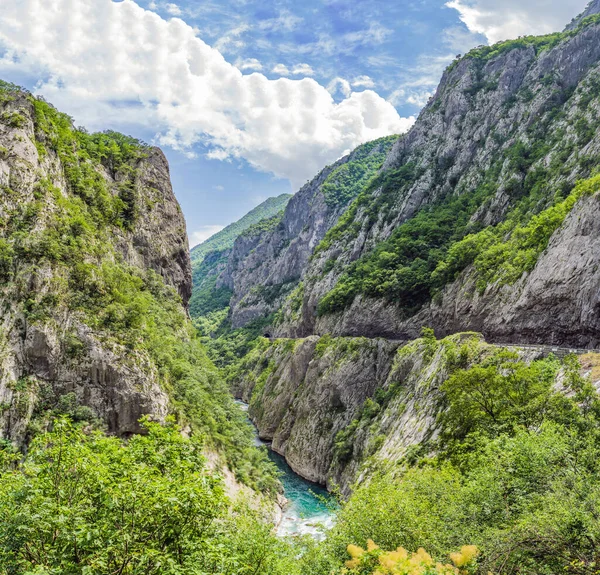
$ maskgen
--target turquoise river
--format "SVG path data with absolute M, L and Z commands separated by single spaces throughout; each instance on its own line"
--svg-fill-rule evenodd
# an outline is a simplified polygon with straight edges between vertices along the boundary
M 263 442 L 256 434 L 255 441 L 258 446 L 266 446 L 270 458 L 276 465 L 281 474 L 280 478 L 284 491 L 284 496 L 288 502 L 283 512 L 283 517 L 278 529 L 278 535 L 283 536 L 301 534 L 310 534 L 317 538 L 322 538 L 324 532 L 333 525 L 336 504 L 334 498 L 321 486 L 306 480 L 293 471 L 282 456 L 276 453 L 271 449 L 270 444 Z M 237 399 L 237 402 L 246 412 L 248 406 Z

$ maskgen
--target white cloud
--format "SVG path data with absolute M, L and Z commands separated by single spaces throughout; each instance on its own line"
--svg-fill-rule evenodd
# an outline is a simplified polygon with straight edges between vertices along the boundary
M 166 11 L 171 15 L 176 16 L 180 16 L 182 15 L 182 11 L 178 5 L 174 3 L 167 3 L 165 7 Z
M 327 89 L 334 97 L 339 91 L 344 97 L 349 97 L 352 91 L 350 84 L 348 81 L 340 77 L 336 77 L 328 84 Z
M 206 155 L 208 159 L 212 159 L 222 161 L 226 160 L 230 158 L 229 152 L 224 149 L 220 148 L 215 148 L 210 151 Z
M 285 10 L 280 13 L 278 17 L 269 19 L 263 20 L 258 23 L 258 27 L 263 30 L 274 31 L 283 31 L 281 30 L 291 31 L 297 28 L 299 24 L 303 22 L 302 18 L 296 16 L 287 10 Z
M 202 243 L 217 233 L 224 229 L 225 226 L 219 225 L 207 225 L 205 226 L 201 226 L 199 229 L 189 233 L 189 240 L 190 248 L 194 247 L 199 244 Z
M 261 71 L 263 67 L 261 63 L 255 58 L 247 58 L 249 59 L 240 60 L 240 59 L 236 61 L 236 67 L 243 71 Z
M 569 23 L 572 18 L 583 11 L 590 0 L 450 0 L 446 5 L 457 10 L 461 19 L 467 26 L 471 32 L 483 34 L 492 43 L 508 39 L 512 39 L 522 35 L 537 35 L 560 31 Z
M 305 63 L 304 63 L 295 66 L 292 70 L 292 74 L 295 75 L 312 76 L 314 75 L 314 71 L 310 65 Z
M 238 51 L 245 46 L 245 42 L 241 38 L 244 33 L 250 30 L 250 26 L 246 24 L 240 24 L 218 39 L 214 47 L 221 52 L 234 52 Z M 129 2 L 132 0 L 124 0 Z M 98 0 L 104 2 L 105 0 Z M 133 1 L 131 4 L 135 4 Z
M 196 36 L 193 29 L 179 18 L 167 20 L 129 0 L 117 3 L 110 0 L 4 0 L 0 16 L 0 44 L 9 49 L 5 59 L 0 58 L 0 67 L 15 65 L 9 60 L 11 53 L 19 59 L 19 71 L 41 78 L 37 91 L 91 129 L 137 125 L 157 131 L 159 143 L 188 152 L 198 143 L 211 146 L 213 158 L 243 158 L 256 168 L 290 180 L 295 188 L 323 167 L 363 142 L 388 134 L 406 131 L 415 119 L 400 117 L 392 105 L 371 90 L 352 93 L 337 104 L 325 88 L 310 78 L 269 80 L 262 73 L 244 74 Z
M 218 191 L 224 191 L 224 186 L 220 185 L 216 185 L 215 187 L 214 185 L 214 189 Z
M 352 86 L 354 87 L 373 88 L 375 87 L 375 83 L 370 77 L 366 75 L 363 75 L 356 78 L 352 81 Z
M 371 22 L 368 29 L 347 33 L 343 36 L 344 42 L 348 42 L 355 45 L 381 44 L 394 32 L 390 29 L 386 28 L 377 22 Z
M 274 74 L 276 74 L 282 76 L 288 76 L 290 75 L 290 71 L 286 65 L 282 64 L 278 64 L 273 67 L 272 72 Z

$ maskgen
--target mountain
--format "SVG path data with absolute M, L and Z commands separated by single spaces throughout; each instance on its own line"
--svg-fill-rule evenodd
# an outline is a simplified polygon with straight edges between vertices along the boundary
M 399 139 L 385 156 L 383 168 L 376 178 L 358 184 L 357 197 L 331 216 L 331 208 L 322 200 L 313 202 L 313 196 L 327 178 L 327 170 L 294 197 L 285 211 L 282 226 L 253 240 L 239 239 L 217 284 L 232 289 L 231 316 L 235 328 L 280 309 L 272 329 L 276 335 L 298 337 L 325 334 L 413 339 L 426 324 L 442 336 L 462 331 L 477 330 L 493 341 L 594 347 L 600 340 L 595 245 L 597 170 L 600 145 L 597 108 L 600 50 L 597 14 L 581 20 L 575 29 L 538 38 L 525 38 L 476 49 L 447 68 L 437 91 L 409 133 Z M 318 232 L 313 236 L 312 222 L 318 222 Z M 295 291 L 281 307 L 282 297 Z
M 66 414 L 76 421 L 87 421 L 115 436 L 126 437 L 144 431 L 141 417 L 163 422 L 170 416 L 176 417 L 181 425 L 205 437 L 207 447 L 238 471 L 252 457 L 258 474 L 245 480 L 257 487 L 256 478 L 270 491 L 278 485 L 265 462 L 266 456 L 255 453 L 250 429 L 213 364 L 209 361 L 186 312 L 192 284 L 185 220 L 171 188 L 168 162 L 161 150 L 115 132 L 92 134 L 74 127 L 70 118 L 44 101 L 15 86 L 2 82 L 0 88 L 0 304 L 2 311 L 0 329 L 0 432 L 3 442 L 26 448 L 32 439 L 52 426 L 55 418 Z
M 374 177 L 398 137 L 392 136 L 362 145 L 353 152 L 322 171 L 290 200 L 280 221 L 271 220 L 271 225 L 249 229 L 235 241 L 225 269 L 216 282 L 217 288 L 226 288 L 232 291 L 231 308 L 231 319 L 233 327 L 239 327 L 276 311 L 286 297 L 298 286 L 313 251 L 359 193 L 362 187 Z
M 221 325 L 211 345 L 221 351 L 239 343 L 250 326 L 262 321 L 262 334 L 270 336 L 240 348 L 250 353 L 229 367 L 229 381 L 236 395 L 251 403 L 249 412 L 260 433 L 301 475 L 351 495 L 353 482 L 370 480 L 371 467 L 402 460 L 414 449 L 430 450 L 440 433 L 440 411 L 447 400 L 441 390 L 456 369 L 478 369 L 507 346 L 528 366 L 555 351 L 563 357 L 570 348 L 581 354 L 600 346 L 600 227 L 600 19 L 595 1 L 567 31 L 542 37 L 528 37 L 476 49 L 449 65 L 435 94 L 407 135 L 367 144 L 325 169 L 291 199 L 278 225 L 238 237 L 214 285 L 230 292 L 229 333 Z
M 264 219 L 270 218 L 276 215 L 285 208 L 292 194 L 282 194 L 276 197 L 269 198 L 260 204 L 249 212 L 239 220 L 227 226 L 222 230 L 196 246 L 191 251 L 192 266 L 200 265 L 206 254 L 212 251 L 223 251 L 231 248 L 236 238 L 243 232 L 253 225 Z
M 256 230 L 261 229 L 265 222 L 272 222 L 281 218 L 287 204 L 292 196 L 288 194 L 281 194 L 280 196 L 269 198 L 236 222 L 231 224 L 201 244 L 191 249 L 193 291 L 189 307 L 190 314 L 193 319 L 214 311 L 227 307 L 231 294 L 227 288 L 215 286 L 218 275 L 222 273 L 224 269 L 235 240 L 242 234 L 252 234 Z

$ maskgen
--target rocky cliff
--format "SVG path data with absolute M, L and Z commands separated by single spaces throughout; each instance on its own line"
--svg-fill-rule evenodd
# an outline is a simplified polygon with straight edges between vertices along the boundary
M 139 431 L 138 420 L 145 413 L 164 419 L 170 406 L 162 369 L 148 350 L 135 343 L 148 336 L 147 323 L 156 320 L 152 306 L 159 300 L 169 303 L 181 326 L 185 319 L 184 306 L 191 295 L 191 273 L 184 219 L 171 187 L 167 160 L 161 151 L 115 133 L 92 135 L 74 129 L 70 120 L 48 104 L 11 85 L 0 84 L 0 298 L 0 434 L 21 444 L 46 411 L 54 409 L 100 418 L 112 433 L 127 434 Z
M 287 295 L 296 287 L 304 274 L 310 256 L 330 228 L 334 225 L 364 184 L 379 169 L 396 138 L 392 137 L 368 143 L 332 165 L 328 166 L 291 198 L 282 217 L 272 218 L 263 225 L 248 230 L 236 240 L 225 271 L 216 283 L 218 287 L 227 287 L 233 291 L 231 302 L 231 318 L 233 327 L 240 327 L 257 318 L 266 316 L 278 309 Z
M 599 98 L 600 74 L 600 27 L 595 2 L 567 31 L 540 38 L 526 38 L 477 49 L 449 66 L 437 91 L 410 132 L 397 141 L 387 155 L 378 178 L 355 179 L 355 192 L 346 197 L 347 181 L 329 176 L 341 165 L 352 163 L 351 156 L 328 168 L 294 196 L 278 225 L 237 241 L 220 282 L 232 290 L 232 321 L 235 328 L 278 310 L 274 330 L 278 336 L 293 337 L 326 334 L 407 339 L 416 337 L 422 325 L 431 325 L 439 335 L 476 329 L 493 341 L 550 343 L 595 347 L 600 339 L 594 300 L 598 285 L 595 269 L 594 194 L 600 187 L 594 177 L 600 164 Z M 346 198 L 341 203 L 327 202 L 326 196 Z M 583 193 L 575 183 L 587 180 L 589 184 Z M 576 258 L 564 256 L 574 249 L 578 250 Z
M 414 127 L 387 150 L 377 168 L 355 170 L 369 152 L 328 167 L 291 200 L 281 220 L 237 240 L 219 281 L 233 292 L 231 317 L 235 328 L 259 317 L 273 318 L 268 334 L 287 339 L 254 351 L 232 371 L 231 382 L 237 395 L 251 402 L 250 413 L 260 431 L 299 473 L 312 480 L 340 486 L 345 494 L 367 469 L 409 456 L 413 445 L 428 445 L 438 432 L 437 416 L 442 407 L 439 387 L 452 370 L 455 348 L 467 337 L 465 356 L 471 363 L 498 349 L 475 336 L 457 336 L 460 332 L 479 332 L 488 342 L 597 348 L 600 344 L 599 208 L 600 198 L 600 4 L 596 1 L 563 32 L 539 38 L 522 38 L 475 50 L 452 63 Z M 430 326 L 443 342 L 417 340 L 423 326 Z
M 487 344 L 479 334 L 464 333 L 437 340 L 430 335 L 407 343 L 382 339 L 311 337 L 305 339 L 265 341 L 248 356 L 231 377 L 235 395 L 250 404 L 249 413 L 264 440 L 272 441 L 273 449 L 284 456 L 294 470 L 307 479 L 327 485 L 331 489 L 339 487 L 343 495 L 348 496 L 354 483 L 369 477 L 376 470 L 403 460 L 419 449 L 423 455 L 432 449 L 440 429 L 440 417 L 446 402 L 441 386 L 457 371 L 484 364 L 487 358 L 499 353 L 514 353 L 514 358 L 529 363 L 548 355 L 553 350 L 542 348 L 514 348 L 510 350 Z M 586 363 L 598 365 L 599 354 L 589 354 Z
M 453 64 L 446 72 L 436 94 L 408 135 L 398 142 L 386 159 L 381 184 L 367 188 L 316 250 L 304 274 L 302 313 L 294 317 L 289 302 L 278 335 L 336 334 L 413 338 L 422 325 L 432 325 L 441 336 L 463 330 L 478 330 L 494 341 L 557 343 L 595 347 L 600 341 L 594 300 L 578 295 L 597 292 L 594 219 L 600 182 L 592 179 L 584 195 L 574 192 L 576 182 L 594 176 L 600 164 L 600 138 L 598 128 L 600 66 L 600 26 L 595 17 L 584 19 L 574 31 L 541 39 L 520 40 L 478 50 Z M 555 217 L 556 206 L 569 196 L 572 203 L 558 221 Z M 503 243 L 515 251 L 499 254 Z

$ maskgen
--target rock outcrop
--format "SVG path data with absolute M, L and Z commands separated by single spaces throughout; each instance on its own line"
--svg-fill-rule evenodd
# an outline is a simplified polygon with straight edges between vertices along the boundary
M 234 292 L 231 301 L 231 319 L 233 327 L 242 327 L 254 319 L 268 315 L 279 308 L 288 294 L 297 286 L 304 274 L 310 257 L 316 247 L 346 209 L 352 196 L 329 202 L 322 190 L 323 185 L 344 166 L 363 160 L 386 155 L 395 138 L 385 138 L 379 141 L 362 146 L 332 165 L 328 166 L 291 198 L 282 217 L 263 229 L 252 229 L 238 237 L 229 258 L 227 269 L 218 280 L 217 287 L 226 286 Z
M 73 409 L 85 408 L 104 422 L 109 432 L 125 435 L 140 431 L 138 419 L 146 413 L 162 420 L 168 412 L 169 398 L 161 385 L 158 370 L 145 354 L 131 349 L 108 327 L 92 326 L 88 303 L 99 306 L 107 288 L 99 279 L 106 265 L 114 265 L 116 270 L 140 270 L 132 289 L 152 281 L 152 290 L 177 290 L 183 307 L 191 295 L 191 271 L 184 217 L 172 191 L 166 157 L 159 149 L 144 147 L 143 152 L 133 156 L 117 171 L 99 161 L 90 160 L 76 141 L 64 142 L 76 134 L 66 119 L 46 104 L 13 87 L 0 84 L 0 274 L 2 278 L 0 293 L 0 435 L 21 444 L 26 441 L 32 421 L 45 410 L 62 403 Z M 112 294 L 113 298 L 125 297 L 127 286 L 114 282 L 124 295 Z M 114 317 L 114 322 L 127 326 L 127 317 Z M 56 117 L 56 126 L 51 126 L 49 116 Z
M 600 343 L 595 296 L 587 300 L 579 294 L 596 294 L 600 288 L 596 272 L 597 232 L 592 224 L 598 199 L 584 197 L 558 230 L 533 270 L 511 285 L 489 284 L 483 293 L 474 287 L 479 278 L 473 268 L 467 269 L 416 312 L 407 313 L 402 301 L 359 295 L 341 312 L 316 315 L 319 302 L 336 286 L 352 264 L 368 255 L 414 215 L 450 195 L 473 194 L 487 184 L 495 190 L 474 213 L 470 221 L 474 229 L 501 224 L 516 204 L 520 191 L 541 172 L 545 172 L 544 191 L 529 208 L 535 214 L 552 204 L 557 193 L 590 176 L 600 163 L 599 96 L 597 87 L 600 80 L 600 22 L 587 19 L 582 27 L 541 48 L 516 41 L 509 47 L 494 49 L 483 58 L 476 53 L 456 62 L 447 70 L 435 95 L 411 131 L 394 146 L 383 167 L 389 172 L 411 165 L 417 175 L 385 200 L 388 204 L 373 215 L 373 206 L 381 206 L 381 189 L 374 190 L 369 201 L 357 205 L 351 215 L 352 225 L 339 228 L 311 258 L 303 276 L 303 297 L 300 315 L 285 304 L 283 321 L 274 330 L 278 336 L 304 337 L 313 334 L 403 338 L 414 338 L 422 325 L 431 325 L 439 335 L 471 330 L 482 331 L 488 340 L 558 344 L 593 347 Z M 534 163 L 518 165 L 514 160 L 515 146 L 522 144 L 527 155 L 542 141 L 545 151 Z
M 502 348 L 486 343 L 478 333 L 454 334 L 442 340 L 420 338 L 408 343 L 381 339 L 312 337 L 293 340 L 278 340 L 268 343 L 248 356 L 234 381 L 233 390 L 237 397 L 250 404 L 249 413 L 263 439 L 272 442 L 272 448 L 284 456 L 294 471 L 312 481 L 324 484 L 330 489 L 339 487 L 343 495 L 348 496 L 354 483 L 365 480 L 375 468 L 401 460 L 417 447 L 427 450 L 439 433 L 439 415 L 445 406 L 440 387 L 454 371 L 475 365 Z M 527 362 L 549 355 L 548 348 L 511 348 Z

